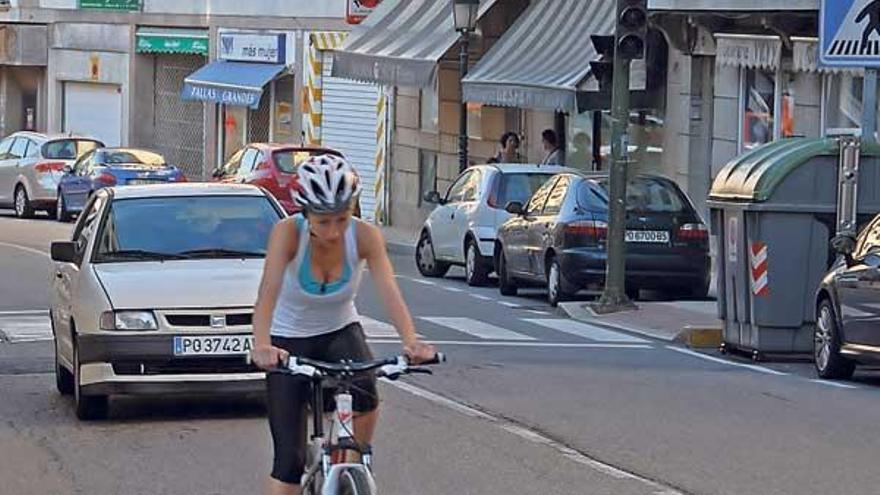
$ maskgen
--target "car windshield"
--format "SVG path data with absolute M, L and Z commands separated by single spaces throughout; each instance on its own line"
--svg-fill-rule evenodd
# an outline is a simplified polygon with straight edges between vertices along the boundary
M 122 164 L 129 165 L 133 165 L 153 167 L 161 167 L 165 165 L 166 161 L 161 155 L 147 151 L 141 150 L 135 150 L 108 150 L 100 152 L 102 156 L 100 160 L 103 164 L 114 165 Z
M 43 146 L 43 157 L 50 159 L 74 160 L 79 158 L 86 153 L 90 151 L 103 146 L 100 142 L 94 140 L 82 139 L 62 139 L 60 140 L 50 141 Z
M 537 189 L 541 187 L 545 182 L 553 176 L 552 174 L 540 173 L 504 173 L 501 180 L 498 205 L 504 206 L 512 202 L 518 202 L 525 204 Z
M 628 211 L 654 213 L 681 213 L 688 209 L 686 202 L 676 187 L 664 180 L 653 178 L 638 178 L 629 182 L 627 186 L 626 201 Z M 596 181 L 607 192 L 608 190 L 608 179 L 604 178 Z
M 270 230 L 282 217 L 265 196 L 198 196 L 125 199 L 115 200 L 110 207 L 102 227 L 94 262 L 147 261 L 178 259 L 238 257 L 265 257 Z
M 279 170 L 285 173 L 295 173 L 297 166 L 311 156 L 326 154 L 330 154 L 336 156 L 342 156 L 334 152 L 329 152 L 325 150 L 282 150 L 274 153 L 273 156 Z

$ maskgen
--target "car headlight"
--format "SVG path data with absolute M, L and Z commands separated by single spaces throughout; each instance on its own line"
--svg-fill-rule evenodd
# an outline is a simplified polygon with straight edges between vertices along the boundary
M 108 311 L 101 314 L 100 325 L 101 330 L 123 330 L 134 331 L 157 330 L 158 324 L 153 311 Z

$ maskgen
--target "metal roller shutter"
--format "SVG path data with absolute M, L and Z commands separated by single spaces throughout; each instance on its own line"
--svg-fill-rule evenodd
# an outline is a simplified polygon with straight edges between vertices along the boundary
M 346 79 L 332 77 L 332 57 L 329 52 L 325 52 L 323 68 L 323 90 L 322 145 L 342 152 L 357 169 L 362 181 L 361 209 L 364 220 L 374 221 L 376 204 L 375 188 L 377 177 L 375 165 L 377 149 L 377 102 L 380 89 L 374 85 L 361 83 Z
M 181 100 L 180 95 L 186 77 L 204 65 L 205 58 L 198 55 L 174 55 L 156 55 L 155 80 L 155 149 L 166 157 L 169 162 L 177 166 L 191 179 L 203 178 L 204 146 L 204 123 L 203 119 L 204 105 L 199 102 L 190 102 Z

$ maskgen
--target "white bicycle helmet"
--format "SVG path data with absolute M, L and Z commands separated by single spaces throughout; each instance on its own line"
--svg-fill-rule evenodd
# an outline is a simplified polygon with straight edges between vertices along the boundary
M 347 210 L 356 202 L 361 190 L 359 178 L 353 166 L 342 157 L 325 154 L 310 157 L 299 165 L 297 169 L 298 177 L 298 187 L 294 187 L 293 194 L 294 200 L 308 213 L 337 213 Z

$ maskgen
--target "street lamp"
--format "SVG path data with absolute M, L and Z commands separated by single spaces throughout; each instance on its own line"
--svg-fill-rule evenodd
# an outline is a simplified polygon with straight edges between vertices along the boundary
M 475 31 L 480 3 L 479 0 L 453 0 L 453 18 L 455 30 L 461 34 L 460 51 L 460 96 L 461 100 L 460 117 L 459 156 L 459 169 L 463 172 L 468 166 L 468 141 L 467 118 L 467 107 L 464 101 L 462 83 L 468 71 L 470 33 Z

